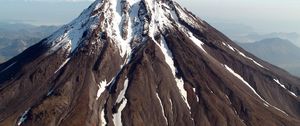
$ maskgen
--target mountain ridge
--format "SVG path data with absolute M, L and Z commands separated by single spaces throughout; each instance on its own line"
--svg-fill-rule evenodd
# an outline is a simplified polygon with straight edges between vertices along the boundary
M 201 20 L 172 0 L 136 0 L 132 1 L 120 0 L 111 1 L 107 0 L 97 0 L 76 19 L 69 24 L 64 26 L 52 35 L 26 50 L 19 55 L 0 65 L 0 99 L 0 125 L 20 125 L 24 126 L 57 125 L 65 126 L 102 125 L 116 126 L 123 125 L 174 125 L 178 126 L 209 125 L 219 126 L 228 125 L 283 125 L 296 126 L 300 121 L 299 95 L 300 91 L 299 78 L 294 77 L 282 70 L 255 57 L 238 46 L 228 38 L 205 22 Z

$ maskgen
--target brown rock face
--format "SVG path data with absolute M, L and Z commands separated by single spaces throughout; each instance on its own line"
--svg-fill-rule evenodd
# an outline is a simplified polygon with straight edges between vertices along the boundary
M 64 26 L 52 35 L 7 62 L 0 65 L 0 126 L 20 125 L 25 126 L 152 126 L 298 126 L 300 122 L 300 79 L 293 76 L 277 67 L 265 62 L 246 52 L 221 33 L 171 0 L 97 0 L 76 19 L 69 24 Z

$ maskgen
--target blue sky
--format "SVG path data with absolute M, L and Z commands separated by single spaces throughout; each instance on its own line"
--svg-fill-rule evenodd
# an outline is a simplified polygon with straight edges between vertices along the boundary
M 300 0 L 176 0 L 193 12 L 201 18 L 206 20 L 209 22 L 228 22 L 249 25 L 259 32 L 300 32 Z M 43 24 L 64 24 L 70 21 L 74 18 L 79 15 L 82 10 L 87 7 L 94 0 L 0 0 L 0 21 L 17 22 L 24 22 L 38 25 Z
M 218 21 L 225 22 L 237 23 L 249 25 L 255 28 L 257 31 L 262 32 L 278 31 L 285 32 L 300 32 L 300 0 L 179 0 L 183 5 L 187 7 L 195 13 L 200 17 L 205 19 L 210 22 L 214 22 Z
M 82 10 L 86 8 L 90 5 L 91 1 L 85 0 L 0 0 L 0 21 L 5 22 L 22 22 L 34 24 L 39 25 L 60 24 L 64 24 L 70 21 L 81 13 Z

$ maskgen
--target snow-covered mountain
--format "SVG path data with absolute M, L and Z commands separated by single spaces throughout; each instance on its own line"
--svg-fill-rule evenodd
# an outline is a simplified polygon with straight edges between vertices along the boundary
M 112 126 L 130 125 L 139 126 L 217 126 L 276 125 L 297 126 L 300 122 L 300 79 L 292 76 L 286 72 L 249 54 L 211 26 L 171 0 L 96 0 L 90 7 L 83 11 L 80 16 L 37 44 L 29 48 L 19 55 L 0 65 L 0 125 L 45 126 L 101 126 L 105 125 Z

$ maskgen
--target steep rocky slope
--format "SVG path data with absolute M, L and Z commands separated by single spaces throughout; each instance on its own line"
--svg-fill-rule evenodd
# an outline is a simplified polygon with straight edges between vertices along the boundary
M 300 79 L 293 77 L 286 72 L 253 56 L 245 51 L 204 21 L 199 19 L 176 3 L 170 0 L 97 0 L 76 19 L 69 24 L 64 26 L 52 35 L 26 50 L 19 55 L 0 65 L 0 125 L 45 126 L 101 126 L 105 125 L 112 126 L 128 125 L 141 126 L 163 126 L 167 125 L 182 126 L 241 126 L 252 125 L 297 126 L 300 122 L 300 101 L 299 97 L 300 91 Z

